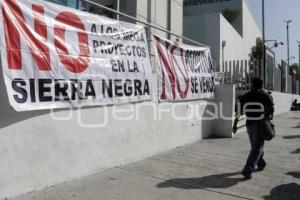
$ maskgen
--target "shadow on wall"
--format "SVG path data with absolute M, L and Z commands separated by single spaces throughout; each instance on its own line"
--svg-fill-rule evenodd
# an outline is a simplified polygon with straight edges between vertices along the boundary
M 26 120 L 32 118 L 49 113 L 49 110 L 45 111 L 34 111 L 18 112 L 13 109 L 10 105 L 8 99 L 8 97 L 5 84 L 1 65 L 0 66 L 0 93 L 2 94 L 0 98 L 0 129 L 4 128 L 18 122 Z
M 212 132 L 208 132 L 208 130 L 212 130 L 212 128 L 211 128 L 213 125 L 214 120 L 202 120 L 202 127 L 201 125 L 202 130 L 201 131 L 202 135 L 202 139 L 207 139 L 212 137 L 213 136 L 214 136 Z M 203 119 L 207 119 L 211 117 L 212 117 L 211 113 L 215 113 L 215 108 L 211 105 L 207 105 L 207 107 L 206 105 L 203 113 L 202 118 Z
M 234 173 L 229 173 L 219 174 L 207 176 L 196 178 L 180 178 L 172 179 L 162 182 L 157 185 L 158 188 L 169 188 L 190 189 L 203 189 L 224 188 L 229 188 L 233 186 L 238 184 L 240 182 L 244 181 L 244 178 L 241 177 L 240 172 L 232 172 Z M 232 176 L 236 176 L 239 175 L 239 177 L 234 177 Z
M 221 119 L 219 115 L 220 115 L 220 112 L 224 113 L 224 109 L 226 109 L 227 108 L 221 108 L 218 104 L 218 100 L 207 100 L 210 104 L 206 105 L 202 117 L 202 132 L 201 130 L 202 135 L 202 139 L 208 139 L 215 138 L 213 139 L 220 138 L 231 138 L 232 136 L 232 131 L 231 127 L 232 118 L 231 120 Z M 218 107 L 215 107 L 214 103 L 216 103 Z M 220 133 L 221 129 L 222 129 L 222 132 L 227 132 L 225 133 Z M 228 112 L 229 111 L 225 111 L 225 113 Z M 223 109 L 221 112 L 220 109 Z M 219 127 L 222 127 L 220 130 Z M 231 115 L 232 117 L 232 112 Z
M 229 85 L 220 85 L 216 87 L 216 95 L 215 99 L 210 102 L 215 104 L 207 106 L 207 115 L 210 116 L 210 113 L 215 113 L 217 118 L 218 119 L 212 120 L 208 122 L 210 123 L 204 121 L 203 123 L 207 123 L 211 126 L 210 130 L 212 130 L 211 137 L 220 138 L 231 138 L 233 137 L 232 130 L 233 122 L 235 114 L 234 112 L 235 102 L 235 87 L 233 87 Z

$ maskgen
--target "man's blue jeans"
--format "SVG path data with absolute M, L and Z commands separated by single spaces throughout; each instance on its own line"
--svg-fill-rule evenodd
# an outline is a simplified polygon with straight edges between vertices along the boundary
M 256 166 L 261 167 L 265 167 L 266 163 L 264 159 L 263 160 L 264 153 L 264 149 L 263 151 L 264 145 L 264 140 L 262 137 L 260 132 L 261 132 L 260 124 L 259 122 L 255 122 L 249 126 L 247 126 L 247 130 L 251 146 L 251 150 L 248 157 L 246 164 L 243 170 L 243 172 L 250 174 L 255 170 Z

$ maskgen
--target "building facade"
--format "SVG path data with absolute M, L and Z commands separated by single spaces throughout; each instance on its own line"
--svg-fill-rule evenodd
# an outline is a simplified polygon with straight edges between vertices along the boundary
M 150 23 L 156 26 L 167 30 L 178 35 L 182 35 L 183 31 L 183 0 L 123 0 L 93 0 L 94 2 L 121 12 L 143 21 Z M 47 1 L 70 7 L 89 12 L 95 14 L 97 14 L 116 19 L 117 15 L 108 11 L 102 9 L 83 0 L 47 0 Z M 167 37 L 172 38 L 169 34 L 159 31 L 152 29 L 152 32 L 159 35 Z M 120 16 L 120 20 L 129 22 L 136 23 L 135 21 L 122 16 Z
M 72 180 L 94 174 L 113 167 L 119 166 L 143 159 L 208 137 L 234 137 L 231 132 L 234 114 L 234 104 L 235 92 L 234 87 L 227 85 L 216 85 L 216 98 L 213 102 L 217 105 L 225 105 L 215 112 L 225 115 L 227 120 L 219 119 L 211 120 L 193 119 L 195 115 L 211 118 L 212 114 L 211 100 L 202 99 L 193 101 L 168 103 L 160 104 L 154 93 L 152 101 L 135 104 L 102 107 L 98 106 L 80 109 L 60 109 L 53 112 L 49 110 L 18 112 L 11 108 L 7 96 L 3 75 L 0 72 L 0 91 L 2 95 L 0 99 L 0 177 L 0 199 L 6 199 L 6 197 L 13 197 L 36 190 L 43 189 L 48 186 Z M 126 9 L 122 11 L 161 27 L 166 28 L 178 34 L 182 33 L 182 3 L 178 0 L 167 1 L 157 0 L 121 0 L 120 9 Z M 56 3 L 87 11 L 104 15 L 110 14 L 82 2 L 55 0 Z M 284 98 L 279 98 L 274 94 L 275 105 L 282 106 L 275 109 L 277 113 L 284 112 L 288 109 L 284 103 L 289 101 L 293 98 L 286 94 Z M 157 91 L 157 71 L 153 72 L 152 91 Z M 115 8 L 115 1 L 97 1 L 98 3 Z M 170 37 L 167 33 L 153 29 L 149 29 L 154 33 L 164 37 Z M 115 115 L 121 118 L 127 120 L 118 120 Z M 116 18 L 115 14 L 108 17 Z M 277 103 L 277 99 L 283 100 Z M 170 36 L 172 40 L 177 39 Z
M 230 76 L 233 80 L 236 80 L 246 76 L 250 72 L 249 63 L 249 55 L 252 47 L 256 44 L 256 39 L 259 37 L 263 37 L 261 31 L 250 9 L 247 0 L 195 0 L 184 0 L 184 35 L 199 42 L 204 43 L 211 47 L 212 56 L 216 63 L 216 70 L 222 72 L 229 72 Z
M 50 110 L 23 112 L 17 112 L 11 108 L 8 99 L 7 91 L 5 87 L 3 73 L 0 74 L 0 91 L 2 95 L 0 99 L 0 139 L 1 143 L 0 150 L 0 186 L 0 199 L 17 196 L 35 190 L 43 189 L 48 186 L 72 180 L 99 172 L 107 169 L 143 159 L 165 151 L 197 141 L 217 132 L 213 130 L 218 126 L 213 126 L 209 123 L 203 123 L 199 120 L 196 125 L 188 124 L 187 120 L 178 121 L 172 117 L 172 108 L 176 106 L 176 116 L 189 116 L 190 110 L 206 100 L 200 100 L 191 102 L 158 104 L 156 96 L 157 82 L 157 71 L 154 71 L 152 80 L 153 101 L 136 104 L 102 107 L 93 107 L 81 109 L 63 109 L 52 112 Z M 140 19 L 170 30 L 178 34 L 182 34 L 182 5 L 179 0 L 174 1 L 148 0 L 121 0 L 120 8 L 125 7 L 128 12 L 122 12 L 135 16 Z M 115 109 L 128 110 L 133 106 L 135 115 L 129 120 L 119 120 L 114 117 L 113 113 Z M 219 90 L 226 93 L 226 98 L 232 99 L 228 92 L 234 93 L 231 88 Z M 165 32 L 151 29 L 152 32 L 164 37 L 169 37 Z M 56 1 L 74 8 L 74 1 Z M 231 129 L 231 121 L 218 127 L 223 127 L 227 124 Z M 159 115 L 158 111 L 160 108 L 164 110 Z M 99 12 L 99 8 L 93 8 L 95 12 Z M 81 4 L 85 8 L 91 8 L 87 5 Z M 232 110 L 228 105 L 228 113 Z M 229 116 L 226 109 L 225 115 Z M 155 118 L 158 114 L 160 119 Z
M 183 35 L 183 0 L 116 0 L 93 0 L 94 2 L 118 11 L 142 21 L 149 23 L 155 26 L 169 31 L 172 33 L 179 35 Z M 46 0 L 48 1 L 80 10 L 99 15 L 132 23 L 137 23 L 136 21 L 123 16 L 118 16 L 111 12 L 102 9 L 83 0 Z M 151 61 L 154 72 L 157 67 L 154 58 L 154 50 L 151 43 L 151 33 L 170 39 L 174 41 L 177 40 L 181 41 L 181 39 L 173 36 L 173 35 L 157 29 L 155 28 L 147 27 L 148 38 L 149 44 L 149 49 L 151 57 Z

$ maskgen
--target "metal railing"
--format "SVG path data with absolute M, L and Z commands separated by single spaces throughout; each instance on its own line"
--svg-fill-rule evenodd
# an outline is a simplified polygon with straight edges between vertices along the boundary
M 131 16 L 119 11 L 107 7 L 98 3 L 96 3 L 90 0 L 80 0 L 82 1 L 90 4 L 102 9 L 113 13 L 118 15 L 116 16 L 122 16 L 140 23 L 152 28 L 159 30 L 171 35 L 182 39 L 198 45 L 204 47 L 210 48 L 210 47 L 206 45 L 191 39 L 178 34 L 172 32 L 164 28 L 162 28 L 152 24 L 136 18 L 136 17 Z M 116 17 L 118 18 L 120 17 Z

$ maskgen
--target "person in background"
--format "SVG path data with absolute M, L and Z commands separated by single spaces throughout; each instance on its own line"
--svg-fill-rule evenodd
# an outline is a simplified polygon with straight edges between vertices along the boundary
M 295 99 L 292 104 L 291 111 L 299 111 L 300 109 L 300 102 L 299 104 L 297 99 Z
M 233 133 L 236 133 L 237 129 L 237 125 L 239 120 L 240 115 L 245 114 L 246 116 L 246 122 L 247 132 L 249 137 L 251 148 L 247 161 L 242 171 L 242 174 L 246 180 L 252 178 L 252 174 L 256 168 L 260 171 L 264 170 L 267 164 L 264 158 L 264 140 L 261 135 L 261 129 L 260 122 L 265 118 L 269 118 L 273 115 L 274 111 L 274 104 L 272 99 L 268 93 L 263 90 L 263 80 L 255 77 L 252 81 L 251 91 L 242 96 L 240 100 L 240 113 L 238 113 L 234 122 Z

